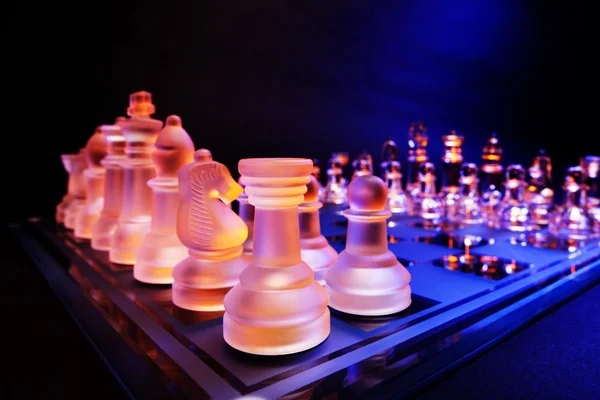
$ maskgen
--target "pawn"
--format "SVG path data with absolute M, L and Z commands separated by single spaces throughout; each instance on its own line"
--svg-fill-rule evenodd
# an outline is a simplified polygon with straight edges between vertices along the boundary
M 173 282 L 172 272 L 175 265 L 187 256 L 187 249 L 181 242 L 177 236 L 176 224 L 179 199 L 177 173 L 182 166 L 194 161 L 194 145 L 191 138 L 182 126 L 180 117 L 172 115 L 167 118 L 165 126 L 158 135 L 155 144 L 155 148 L 152 154 L 152 160 L 156 170 L 156 177 L 149 180 L 147 184 L 153 191 L 153 205 L 150 230 L 136 251 L 133 272 L 134 278 L 141 282 L 152 284 L 169 284 Z
M 346 203 L 347 185 L 347 181 L 343 175 L 343 167 L 348 163 L 348 157 L 347 153 L 333 153 L 332 157 L 329 161 L 330 163 L 330 167 L 327 171 L 327 175 L 328 181 L 326 186 L 323 191 L 323 202 L 325 203 L 342 205 Z
M 99 219 L 103 208 L 104 200 L 104 187 L 106 171 L 101 162 L 107 154 L 107 148 L 105 138 L 99 126 L 86 144 L 86 163 L 87 167 L 83 172 L 86 183 L 86 203 L 81 213 L 78 215 L 74 232 L 75 237 L 81 239 L 92 239 L 92 229 Z
M 563 186 L 564 196 L 564 201 L 562 207 L 555 211 L 550 221 L 548 229 L 553 236 L 564 239 L 577 240 L 585 240 L 596 237 L 600 234 L 598 223 L 589 212 L 586 206 L 588 186 L 586 184 L 586 175 L 584 169 L 580 166 L 568 167 Z
M 534 229 L 536 225 L 531 213 L 530 208 L 524 199 L 525 185 L 525 170 L 521 165 L 513 164 L 506 169 L 505 193 L 499 208 L 494 227 L 519 232 L 528 231 Z
M 435 167 L 433 163 L 429 162 L 426 162 L 419 167 L 418 180 L 419 178 L 419 187 L 416 192 L 416 196 L 414 200 L 414 215 L 421 217 L 424 225 L 430 227 L 435 227 L 439 225 L 444 214 L 443 211 L 443 205 L 436 192 L 436 184 Z
M 388 195 L 387 208 L 394 214 L 403 215 L 407 214 L 410 208 L 410 203 L 408 198 L 402 188 L 402 181 L 401 164 L 397 161 L 390 161 L 387 163 L 388 167 L 385 173 L 385 180 L 388 187 Z
M 189 250 L 189 256 L 178 263 L 173 270 L 172 300 L 180 308 L 197 311 L 224 311 L 224 295 L 239 282 L 240 273 L 249 264 L 250 258 L 243 254 L 243 244 L 248 234 L 247 226 L 241 218 L 227 206 L 241 194 L 243 189 L 231 176 L 228 170 L 224 165 L 214 161 L 202 161 L 202 154 L 198 151 L 194 162 L 183 166 L 179 171 L 179 205 L 177 215 L 177 234 L 180 240 Z
M 397 258 L 388 248 L 386 220 L 391 216 L 391 212 L 385 209 L 388 192 L 384 182 L 376 176 L 366 176 L 357 178 L 350 183 L 348 190 L 348 200 L 350 208 L 344 211 L 344 215 L 348 220 L 348 227 L 346 247 L 339 255 L 338 259 L 325 273 L 326 287 L 330 297 L 330 307 L 345 313 L 364 316 L 377 316 L 393 314 L 407 308 L 411 303 L 410 274 L 404 266 L 398 262 Z
M 372 156 L 364 151 L 359 155 L 359 157 L 354 160 L 352 164 L 353 171 L 352 180 L 359 176 L 369 175 L 373 175 L 373 165 Z
M 452 221 L 468 225 L 483 223 L 483 217 L 478 190 L 478 171 L 477 166 L 473 163 L 464 163 L 461 168 L 459 180 L 458 206 L 457 211 Z
M 323 286 L 325 284 L 324 275 L 325 271 L 337 260 L 338 254 L 321 233 L 320 227 L 319 210 L 322 206 L 322 203 L 318 201 L 318 196 L 319 184 L 313 175 L 307 186 L 307 191 L 304 195 L 304 202 L 299 205 L 299 222 L 300 236 L 301 258 L 314 272 L 314 279 Z
M 68 190 L 71 200 L 64 210 L 64 227 L 71 230 L 75 229 L 78 214 L 80 214 L 85 205 L 87 188 L 86 190 L 85 178 L 83 173 L 87 165 L 86 158 L 86 153 L 85 149 L 81 149 L 77 154 L 62 154 L 61 159 L 63 165 L 69 176 Z

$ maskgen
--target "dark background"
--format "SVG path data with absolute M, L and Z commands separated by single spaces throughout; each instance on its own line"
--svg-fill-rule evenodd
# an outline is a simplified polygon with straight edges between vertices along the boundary
M 491 131 L 497 132 L 505 148 L 504 164 L 521 163 L 526 167 L 541 146 L 553 157 L 555 182 L 559 184 L 566 166 L 577 164 L 579 156 L 600 152 L 590 141 L 597 135 L 594 126 L 597 105 L 595 83 L 597 25 L 590 10 L 570 2 L 530 2 L 519 0 L 455 1 L 434 0 L 424 1 L 191 1 L 163 2 L 153 1 L 85 2 L 78 5 L 10 3 L 4 23 L 5 100 L 9 100 L 3 157 L 10 220 L 33 215 L 50 215 L 66 190 L 67 176 L 60 162 L 60 154 L 75 152 L 85 144 L 97 125 L 112 123 L 117 116 L 126 114 L 129 93 L 145 89 L 153 94 L 157 118 L 164 120 L 169 114 L 178 114 L 197 146 L 207 148 L 237 176 L 237 160 L 257 156 L 296 156 L 320 159 L 324 171 L 331 151 L 347 151 L 354 157 L 364 148 L 379 162 L 381 144 L 390 136 L 399 142 L 402 162 L 407 153 L 406 134 L 409 123 L 420 119 L 429 126 L 431 159 L 438 164 L 442 151 L 441 136 L 454 128 L 465 136 L 465 160 L 480 163 L 481 149 Z

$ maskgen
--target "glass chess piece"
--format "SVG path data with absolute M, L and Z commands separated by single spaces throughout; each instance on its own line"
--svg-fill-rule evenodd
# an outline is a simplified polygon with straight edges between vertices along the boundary
M 411 198 L 416 196 L 419 191 L 420 184 L 419 173 L 421 165 L 429 161 L 427 154 L 428 136 L 427 129 L 424 123 L 420 122 L 415 122 L 410 125 L 408 131 L 408 145 L 409 147 L 407 163 L 407 181 L 405 190 Z
M 124 173 L 121 164 L 125 159 L 125 139 L 117 122 L 124 120 L 124 117 L 118 117 L 114 125 L 102 125 L 100 129 L 105 138 L 107 146 L 107 155 L 103 158 L 102 163 L 105 169 L 104 198 L 103 207 L 98 220 L 92 229 L 91 247 L 95 250 L 102 251 L 110 251 L 111 240 L 117 227 L 119 214 L 120 216 L 124 186 Z
M 330 161 L 330 166 L 327 172 L 328 181 L 326 186 L 323 191 L 323 201 L 324 203 L 341 205 L 346 203 L 347 181 L 343 175 L 343 168 L 349 163 L 348 154 L 344 152 L 333 153 Z
M 464 163 L 460 171 L 458 203 L 457 211 L 452 221 L 455 222 L 468 225 L 478 224 L 483 222 L 483 216 L 481 206 L 481 201 L 478 190 L 478 167 L 473 163 Z
M 348 202 L 350 208 L 344 211 L 344 215 L 348 220 L 348 234 L 345 248 L 339 255 L 338 259 L 325 273 L 326 288 L 329 294 L 331 308 L 348 314 L 366 316 L 380 316 L 394 314 L 407 308 L 411 303 L 410 273 L 398 260 L 396 256 L 388 248 L 386 220 L 391 217 L 391 212 L 385 209 L 388 197 L 386 185 L 381 178 L 374 176 L 360 176 L 351 182 L 348 189 Z
M 586 200 L 586 206 L 589 211 L 597 222 L 597 225 L 600 225 L 600 157 L 589 155 L 581 158 L 581 165 L 583 168 L 586 175 L 586 183 L 587 187 Z
M 114 263 L 128 265 L 135 265 L 135 253 L 150 229 L 153 203 L 153 192 L 147 182 L 156 176 L 156 171 L 151 157 L 156 139 L 163 125 L 162 121 L 150 117 L 156 112 L 151 93 L 142 91 L 131 94 L 127 111 L 129 118 L 117 121 L 126 140 L 125 151 L 126 157 L 121 164 L 124 170 L 124 181 L 123 202 L 116 229 L 111 239 L 111 246 L 109 252 L 109 260 Z
M 314 279 L 314 271 L 301 259 L 301 244 L 298 207 L 303 201 L 314 165 L 310 159 L 290 158 L 264 158 L 260 159 L 243 159 L 239 161 L 238 167 L 249 201 L 255 208 L 253 255 L 251 262 L 240 275 L 239 282 L 226 295 L 224 300 L 223 331 L 224 340 L 232 347 L 246 353 L 264 355 L 279 355 L 296 353 L 315 347 L 326 339 L 330 333 L 329 297 L 325 288 Z
M 566 175 L 564 180 L 563 189 L 564 196 L 563 205 L 556 210 L 551 218 L 548 230 L 552 235 L 559 238 L 577 240 L 586 240 L 592 238 L 598 237 L 599 232 L 598 223 L 588 211 L 586 206 L 587 202 L 587 195 L 588 187 L 586 181 L 586 175 L 584 169 L 580 166 L 574 166 L 567 169 Z
M 188 256 L 188 249 L 182 244 L 177 235 L 177 216 L 179 201 L 179 191 L 178 172 L 181 167 L 194 161 L 195 150 L 194 145 L 187 131 L 183 128 L 181 118 L 175 114 L 167 117 L 165 125 L 158 135 L 152 155 L 152 160 L 156 170 L 156 177 L 146 182 L 153 192 L 153 204 L 150 230 L 136 251 L 133 275 L 137 281 L 149 284 L 171 284 L 173 280 L 173 269 L 176 264 Z
M 99 219 L 103 207 L 106 170 L 102 163 L 102 161 L 107 154 L 107 147 L 104 135 L 98 126 L 95 131 L 86 143 L 86 163 L 87 167 L 83 172 L 86 183 L 86 197 L 85 206 L 77 217 L 74 232 L 74 236 L 79 239 L 92 239 L 92 229 Z
M 65 169 L 69 175 L 68 188 L 68 192 L 70 196 L 70 202 L 65 206 L 64 213 L 64 228 L 71 230 L 75 229 L 77 217 L 85 206 L 87 191 L 85 179 L 84 175 L 84 171 L 87 166 L 86 155 L 86 149 L 82 148 L 77 154 L 65 154 L 61 155 L 61 160 Z
M 420 166 L 419 175 L 419 180 L 420 184 L 419 189 L 414 200 L 414 216 L 420 216 L 424 227 L 429 228 L 433 228 L 437 227 L 441 224 L 443 216 L 443 206 L 436 191 L 435 180 L 436 182 L 435 169 L 434 163 L 426 162 Z
M 480 173 L 480 186 L 479 190 L 481 198 L 481 204 L 484 221 L 491 225 L 495 223 L 497 213 L 503 194 L 501 190 L 503 186 L 504 174 L 504 169 L 502 165 L 501 166 L 503 150 L 495 132 L 491 134 L 483 148 L 482 155 L 482 165 Z
M 373 175 L 373 163 L 371 155 L 364 150 L 352 163 L 353 172 L 352 179 L 353 179 L 359 176 Z
M 537 227 L 531 213 L 529 206 L 524 199 L 525 185 L 526 187 L 525 176 L 525 170 L 521 165 L 513 164 L 506 169 L 505 193 L 499 207 L 495 227 L 516 232 L 523 232 L 532 230 Z
M 236 200 L 243 191 L 242 187 L 234 180 L 226 166 L 214 161 L 204 161 L 202 151 L 198 150 L 194 155 L 194 161 L 181 167 L 178 173 L 179 189 L 177 219 L 177 237 L 188 250 L 188 256 L 176 264 L 173 269 L 172 299 L 174 304 L 183 309 L 196 311 L 213 312 L 224 310 L 224 297 L 239 281 L 241 272 L 248 266 L 251 258 L 243 253 L 243 246 L 248 234 L 247 226 L 240 216 L 230 209 L 227 205 Z
M 460 175 L 462 164 L 464 159 L 461 147 L 464 141 L 464 137 L 456 132 L 455 130 L 451 130 L 449 134 L 442 136 L 442 140 L 444 144 L 444 154 L 442 157 L 442 182 L 440 196 L 443 205 L 445 218 L 449 221 L 455 221 L 457 211 L 458 211 Z
M 318 192 L 318 196 L 319 202 L 323 200 L 324 187 L 321 183 L 321 173 L 320 164 L 318 159 L 313 159 L 313 172 L 312 174 L 315 178 L 318 184 L 319 188 Z
M 547 226 L 549 222 L 552 211 L 554 207 L 554 191 L 552 181 L 552 166 L 550 157 L 546 155 L 544 150 L 540 150 L 539 154 L 535 157 L 532 164 L 528 170 L 528 182 L 524 197 L 525 201 L 529 204 L 533 219 L 539 226 Z
M 399 161 L 389 161 L 389 169 L 385 174 L 385 181 L 388 188 L 388 194 L 387 209 L 394 214 L 402 215 L 409 214 L 409 210 L 411 209 L 411 203 L 402 188 L 402 180 L 401 165 Z

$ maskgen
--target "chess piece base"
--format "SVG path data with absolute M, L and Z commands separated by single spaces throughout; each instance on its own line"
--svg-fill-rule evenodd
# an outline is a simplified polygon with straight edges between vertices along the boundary
M 76 199 L 72 200 L 68 207 L 65 211 L 64 226 L 68 229 L 73 230 L 76 226 L 78 215 L 82 212 L 85 205 L 85 199 Z
M 307 322 L 303 321 L 298 323 L 284 326 L 250 325 L 239 323 L 226 312 L 223 317 L 224 333 L 224 340 L 232 347 L 243 352 L 258 355 L 282 355 L 298 353 L 315 347 L 323 342 L 330 334 L 330 311 L 326 308 L 323 313 L 314 320 Z
M 348 314 L 366 316 L 382 316 L 397 313 L 407 308 L 411 303 L 410 275 L 404 266 L 398 262 L 396 257 L 389 249 L 385 254 L 364 256 L 347 253 L 344 249 L 340 254 L 338 260 L 326 273 L 327 282 L 326 287 L 330 297 L 329 307 Z
M 137 250 L 142 243 L 144 238 L 150 230 L 150 217 L 137 217 L 135 221 L 120 221 L 111 240 L 111 248 L 109 252 L 109 260 L 114 263 L 118 264 L 131 265 L 135 265 L 135 255 Z
M 103 198 L 100 198 L 92 203 L 86 205 L 81 213 L 78 217 L 74 231 L 74 237 L 81 239 L 92 239 L 92 231 L 94 226 L 100 218 L 100 214 L 103 207 Z
M 67 194 L 68 195 L 64 195 L 60 203 L 57 205 L 56 210 L 56 222 L 60 224 L 64 224 L 65 218 L 65 212 L 66 210 L 69 206 L 72 200 L 71 198 L 72 197 Z
M 229 251 L 219 257 L 218 252 L 198 252 L 190 250 L 190 256 L 185 258 L 174 267 L 172 274 L 173 279 L 172 294 L 173 303 L 181 308 L 196 311 L 224 311 L 224 297 L 239 281 L 239 277 L 242 271 L 249 265 L 250 258 L 242 253 L 241 247 Z
M 92 229 L 91 247 L 95 250 L 100 251 L 109 251 L 111 248 L 111 242 L 118 225 L 118 215 L 109 215 L 105 213 L 101 213 L 100 217 Z
M 176 233 L 169 235 L 161 235 L 151 232 L 145 238 L 142 244 L 138 249 L 136 253 L 136 262 L 133 269 L 133 275 L 136 280 L 144 283 L 153 284 L 169 284 L 173 283 L 173 278 L 172 274 L 174 266 L 188 256 L 188 250 L 179 240 Z

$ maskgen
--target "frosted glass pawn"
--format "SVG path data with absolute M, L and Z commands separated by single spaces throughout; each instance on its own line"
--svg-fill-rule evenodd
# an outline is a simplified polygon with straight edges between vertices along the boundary
M 348 190 L 348 201 L 350 208 L 344 211 L 344 215 L 348 220 L 346 247 L 339 255 L 338 260 L 325 272 L 326 288 L 330 297 L 330 307 L 345 313 L 364 316 L 379 316 L 392 314 L 404 310 L 411 304 L 410 273 L 397 259 L 395 255 L 388 249 L 387 228 L 386 220 L 391 217 L 391 212 L 385 209 L 388 193 L 385 183 L 375 175 L 355 178 L 350 184 Z
M 179 171 L 179 187 L 180 199 L 177 217 L 177 234 L 180 240 L 188 249 L 189 256 L 178 263 L 173 270 L 172 301 L 180 308 L 197 311 L 224 311 L 224 296 L 239 280 L 240 273 L 246 268 L 250 260 L 248 256 L 243 254 L 243 245 L 248 233 L 247 227 L 243 220 L 227 206 L 239 196 L 243 189 L 231 176 L 228 170 L 224 165 L 214 161 L 199 161 L 201 157 L 196 157 L 195 161 L 182 167 Z
M 319 210 L 324 205 L 318 200 L 319 184 L 315 177 L 311 175 L 311 180 L 307 186 L 307 191 L 304 196 L 304 202 L 299 205 L 299 223 L 300 235 L 301 257 L 304 262 L 309 265 L 314 272 L 314 279 L 322 285 L 325 285 L 324 275 L 325 271 L 337 260 L 338 254 L 321 233 L 319 214 Z
M 74 232 L 75 237 L 81 239 L 91 239 L 93 227 L 99 219 L 103 207 L 104 197 L 105 169 L 101 162 L 107 153 L 107 148 L 104 136 L 98 127 L 88 141 L 86 145 L 86 163 L 87 167 L 84 171 L 84 175 L 86 183 L 86 202 L 82 212 L 78 215 Z
M 135 265 L 135 253 L 150 229 L 153 203 L 153 192 L 147 182 L 156 176 L 156 171 L 151 157 L 158 134 L 164 122 L 149 117 L 156 111 L 149 92 L 136 92 L 130 96 L 130 104 L 126 112 L 131 117 L 118 122 L 126 141 L 125 153 L 127 158 L 121 164 L 124 170 L 124 182 L 123 201 L 117 227 L 112 237 L 109 258 L 112 263 L 131 265 Z
M 105 167 L 104 198 L 103 207 L 98 220 L 92 229 L 91 247 L 95 250 L 102 251 L 109 251 L 111 246 L 111 241 L 118 224 L 118 219 L 121 211 L 124 186 L 124 172 L 121 164 L 125 159 L 125 139 L 117 122 L 124 120 L 124 117 L 118 117 L 114 125 L 102 125 L 100 129 L 105 138 L 107 146 L 107 154 L 100 163 Z
M 388 169 L 385 173 L 385 179 L 388 189 L 388 194 L 387 209 L 391 211 L 393 214 L 402 215 L 408 214 L 412 204 L 402 188 L 402 181 L 401 164 L 397 161 L 390 161 Z
M 68 191 L 71 197 L 70 202 L 64 211 L 64 227 L 71 230 L 75 229 L 77 217 L 85 206 L 86 193 L 87 191 L 83 173 L 87 165 L 85 153 L 85 149 L 81 149 L 77 154 L 62 154 L 61 160 L 65 169 L 69 173 Z
M 194 145 L 191 138 L 182 126 L 181 118 L 173 114 L 166 119 L 166 124 L 157 137 L 152 158 L 156 171 L 157 176 L 147 182 L 153 193 L 153 207 L 150 231 L 145 237 L 136 252 L 133 273 L 135 279 L 141 282 L 152 284 L 169 284 L 173 282 L 173 267 L 188 255 L 188 250 L 181 242 L 177 235 L 177 212 L 179 203 L 178 172 L 181 167 L 194 161 Z
M 524 201 L 525 181 L 525 169 L 520 165 L 514 164 L 509 166 L 506 170 L 505 193 L 499 208 L 495 227 L 518 232 L 528 231 L 537 227 L 532 217 L 531 211 L 529 205 Z
M 314 272 L 301 258 L 301 253 L 298 205 L 303 202 L 313 167 L 311 159 L 281 158 L 241 159 L 238 166 L 249 202 L 255 206 L 253 260 L 240 276 L 240 281 L 225 297 L 225 313 L 223 317 L 223 339 L 234 348 L 247 353 L 266 355 L 277 355 L 297 353 L 313 347 L 324 341 L 330 333 L 330 313 L 327 306 L 329 299 L 327 292 L 314 278 Z

